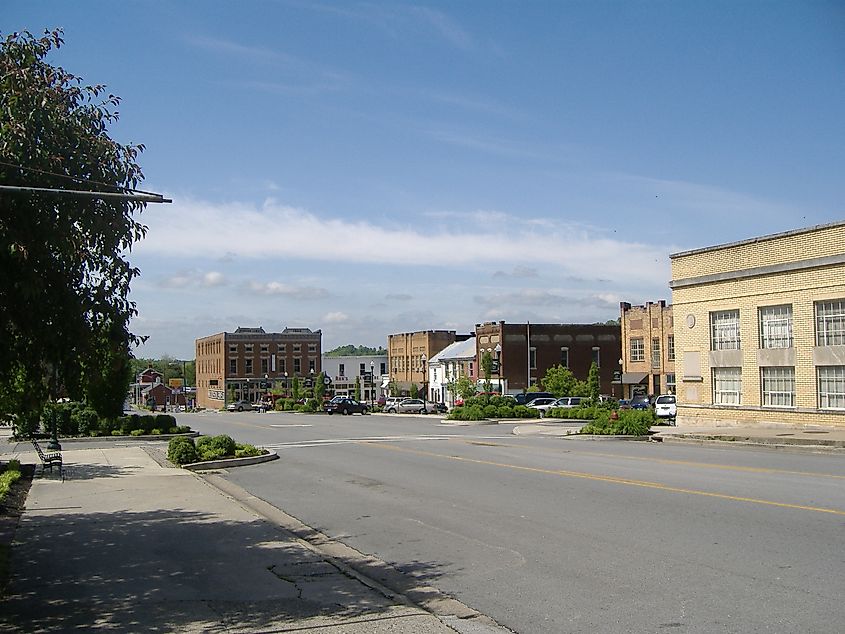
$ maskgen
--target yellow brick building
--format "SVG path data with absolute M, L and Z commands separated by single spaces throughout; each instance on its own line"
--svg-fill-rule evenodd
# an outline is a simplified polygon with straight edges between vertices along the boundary
M 622 373 L 619 384 L 614 386 L 613 395 L 619 398 L 631 398 L 634 394 L 650 395 L 654 396 L 667 393 L 676 394 L 675 352 L 673 308 L 661 300 L 657 302 L 648 302 L 642 306 L 633 306 L 625 301 L 620 304 L 620 322 L 622 337 Z
M 845 221 L 674 254 L 671 259 L 679 424 L 825 425 L 845 428 Z

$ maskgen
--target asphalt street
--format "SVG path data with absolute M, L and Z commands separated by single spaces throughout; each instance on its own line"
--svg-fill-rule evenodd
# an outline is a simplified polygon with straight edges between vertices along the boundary
M 387 416 L 341 416 L 210 412 L 177 418 L 205 434 L 228 433 L 238 440 L 273 447 L 282 458 L 267 464 L 230 470 L 226 478 L 324 533 L 419 578 L 519 633 L 667 631 L 700 632 L 839 632 L 845 619 L 843 533 L 845 526 L 845 460 L 842 456 L 771 452 L 760 448 L 730 449 L 611 440 L 607 441 L 512 435 L 513 425 L 445 426 L 435 417 Z

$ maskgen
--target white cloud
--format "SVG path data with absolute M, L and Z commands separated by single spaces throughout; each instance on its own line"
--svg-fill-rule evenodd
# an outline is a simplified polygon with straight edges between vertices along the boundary
M 156 284 L 162 288 L 177 289 L 182 289 L 192 287 L 217 287 L 227 285 L 227 280 L 221 273 L 214 271 L 204 272 L 194 269 L 186 271 L 182 271 L 161 279 Z
M 324 322 L 332 324 L 336 324 L 346 322 L 349 320 L 349 316 L 342 312 L 338 311 L 326 314 L 323 318 Z
M 272 282 L 251 282 L 249 286 L 252 292 L 263 295 L 275 296 L 273 295 L 283 296 L 294 299 L 301 299 L 305 300 L 322 299 L 326 298 L 329 294 L 326 289 L 314 287 L 306 287 L 296 286 L 274 281 Z
M 137 253 L 175 258 L 207 257 L 211 254 L 223 254 L 243 260 L 281 258 L 333 262 L 347 266 L 355 263 L 378 264 L 390 262 L 391 266 L 494 267 L 505 261 L 514 265 L 545 272 L 550 269 L 559 277 L 626 279 L 634 272 L 639 281 L 664 284 L 669 277 L 668 245 L 656 246 L 601 237 L 579 226 L 548 221 L 547 226 L 537 227 L 529 223 L 518 225 L 472 225 L 433 230 L 411 226 L 380 226 L 364 220 L 324 217 L 270 200 L 260 207 L 239 203 L 208 202 L 180 198 L 164 213 L 152 208 L 141 219 L 149 225 L 147 236 L 137 247 Z M 298 294 L 279 282 L 255 290 L 271 294 Z

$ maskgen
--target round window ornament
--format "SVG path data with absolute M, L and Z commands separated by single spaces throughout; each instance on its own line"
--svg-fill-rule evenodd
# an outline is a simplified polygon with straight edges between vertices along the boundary
M 686 318 L 686 322 L 687 326 L 691 329 L 695 326 L 696 320 L 695 316 L 692 314 L 688 314 Z

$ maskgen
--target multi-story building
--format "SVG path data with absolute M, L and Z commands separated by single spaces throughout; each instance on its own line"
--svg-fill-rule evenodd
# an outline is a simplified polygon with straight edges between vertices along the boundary
M 374 402 L 383 394 L 387 383 L 387 371 L 388 359 L 387 355 L 343 356 L 332 356 L 322 355 L 322 371 L 332 380 L 331 389 L 334 394 L 359 398 L 366 402 Z M 360 391 L 356 394 L 356 380 Z
M 401 394 L 409 394 L 411 383 L 424 388 L 427 378 L 426 366 L 429 359 L 452 343 L 468 339 L 470 335 L 456 335 L 456 331 L 438 330 L 428 330 L 415 332 L 393 334 L 388 336 L 388 358 L 389 380 L 393 388 Z
M 629 303 L 621 302 L 620 307 L 620 322 L 622 338 L 622 363 L 620 381 L 621 385 L 615 385 L 612 394 L 619 398 L 630 398 L 633 394 L 656 395 L 676 392 L 675 364 L 675 349 L 672 305 L 667 306 L 664 300 L 649 302 L 642 306 L 633 306 Z
M 599 369 L 602 393 L 610 394 L 613 384 L 613 373 L 619 369 L 618 361 L 621 357 L 620 327 L 616 325 L 552 324 L 509 324 L 503 321 L 475 324 L 479 380 L 483 379 L 480 365 L 486 351 L 495 362 L 490 382 L 495 386 L 501 386 L 501 392 L 513 394 L 522 392 L 542 379 L 549 368 L 559 365 L 569 368 L 578 380 L 586 380 L 592 363 L 596 363 Z
M 428 400 L 447 404 L 451 407 L 455 402 L 455 394 L 449 391 L 449 385 L 462 377 L 468 377 L 474 384 L 477 379 L 476 346 L 474 336 L 468 339 L 451 344 L 436 354 L 429 360 L 428 369 Z
M 674 312 L 679 322 L 675 340 L 678 372 L 678 421 L 690 424 L 812 424 L 845 426 L 845 221 L 675 254 L 671 256 Z
M 233 400 L 245 399 L 255 401 L 270 388 L 283 383 L 289 385 L 294 377 L 304 378 L 321 373 L 321 331 L 307 328 L 285 328 L 281 333 L 266 333 L 263 328 L 239 328 L 234 333 L 224 332 L 196 339 L 197 405 L 206 408 L 221 408 Z

